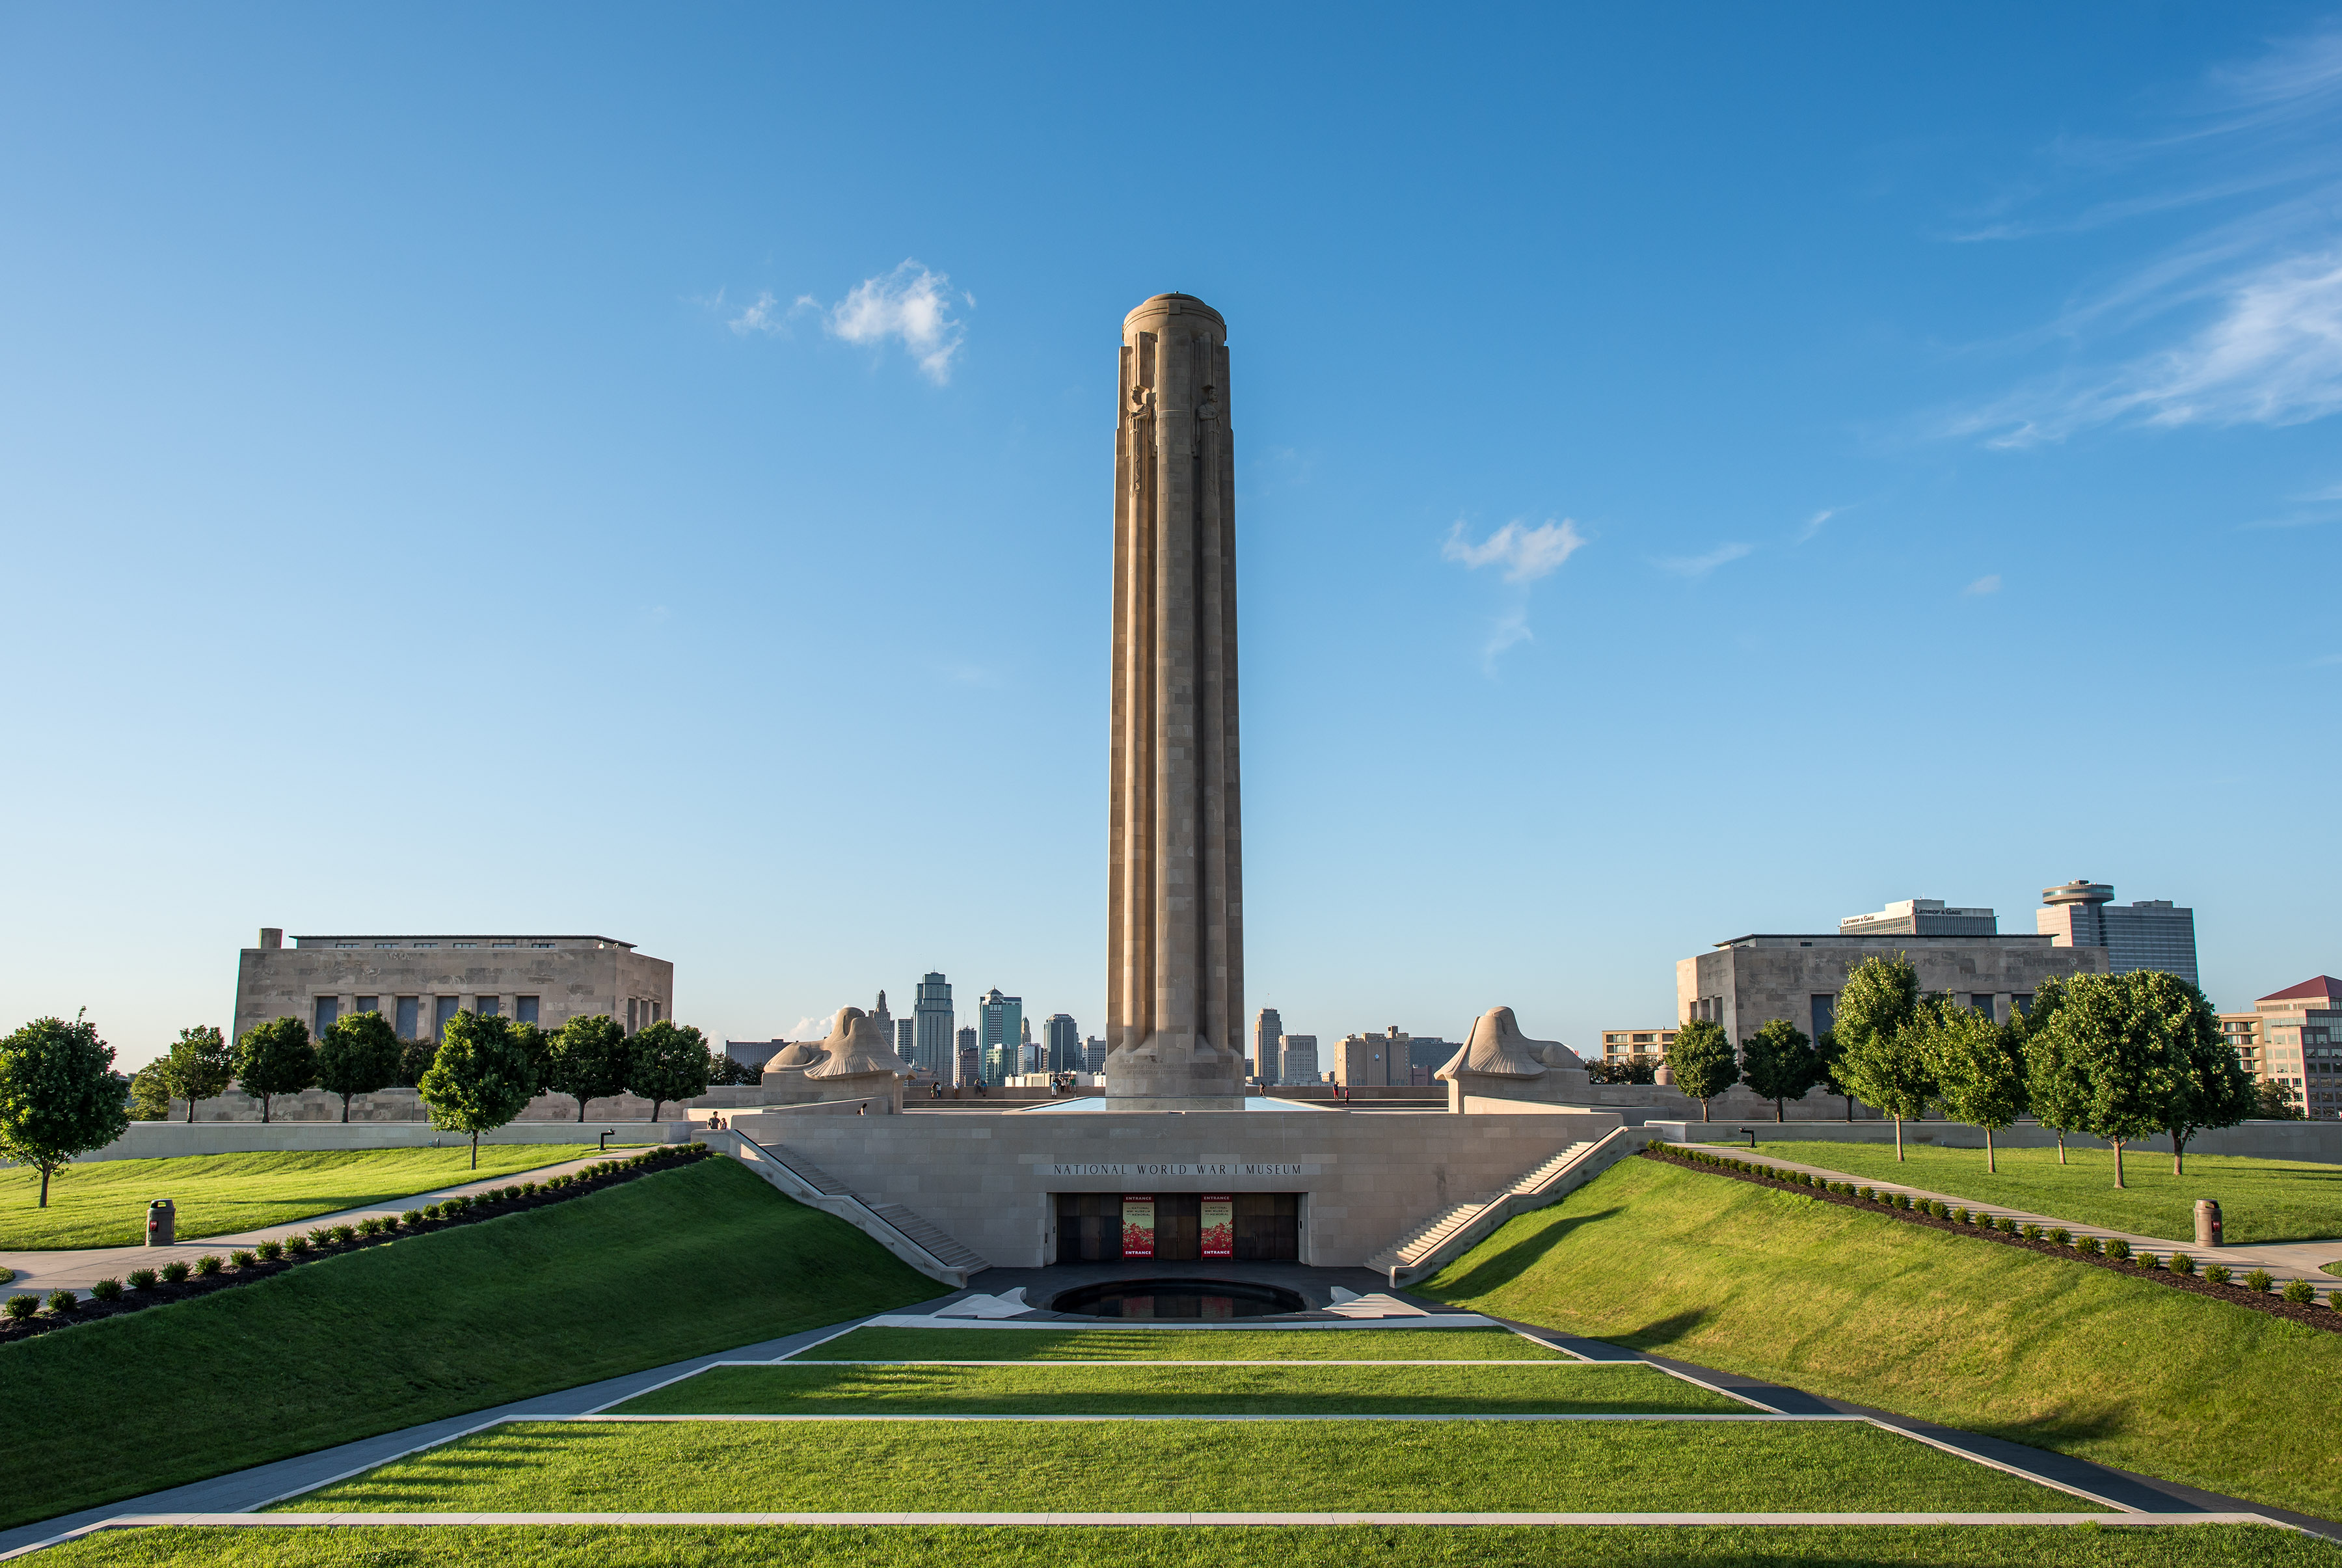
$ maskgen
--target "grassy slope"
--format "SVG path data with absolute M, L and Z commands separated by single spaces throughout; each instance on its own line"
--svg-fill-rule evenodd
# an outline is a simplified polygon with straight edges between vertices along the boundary
M 185 1530 L 105 1532 L 42 1554 L 44 1568 L 470 1568 L 487 1563 L 529 1563 L 535 1568 L 610 1568 L 611 1563 L 679 1568 L 1777 1568 L 1787 1565 L 1927 1564 L 1933 1568 L 2342 1568 L 2342 1546 L 2290 1532 L 2258 1526 L 2194 1526 L 2157 1530 L 2008 1526 L 1909 1529 L 1777 1526 L 1684 1529 L 1479 1527 L 1474 1529 L 1361 1527 L 1210 1528 L 597 1527 L 594 1526 Z
M 8 1170 L 0 1182 L 0 1251 L 65 1249 L 136 1244 L 144 1240 L 145 1210 L 151 1200 L 168 1198 L 175 1203 L 177 1236 L 183 1240 L 237 1232 L 385 1201 L 475 1180 L 466 1148 L 255 1153 L 74 1164 L 52 1179 L 48 1209 L 38 1209 L 38 1175 L 25 1170 Z M 477 1178 L 530 1170 L 596 1152 L 594 1142 L 581 1144 L 484 1145 Z
M 626 1402 L 613 1413 L 1083 1414 L 1748 1413 L 1750 1407 L 1649 1367 L 1558 1362 L 1535 1368 L 1465 1366 L 1086 1367 L 1076 1364 L 973 1368 L 779 1366 L 717 1368 Z
M 787 1201 L 732 1161 L 711 1159 L 568 1202 L 327 1260 L 240 1289 L 61 1332 L 0 1350 L 0 1410 L 48 1414 L 0 1425 L 0 1525 L 21 1523 L 387 1431 L 931 1298 L 940 1290 L 842 1221 Z
M 1624 1161 L 1555 1207 L 1516 1220 L 1418 1291 L 1463 1305 L 1662 1352 L 2329 1518 L 2342 1517 L 2342 1423 L 2332 1392 L 2342 1380 L 2342 1337 L 2093 1267 L 1897 1221 L 1881 1215 L 1639 1159 Z
M 2078 1501 L 1864 1423 L 1411 1422 L 1021 1422 L 973 1432 L 964 1424 L 794 1422 L 525 1423 L 503 1427 L 396 1462 L 281 1505 L 287 1511 L 462 1512 L 1040 1510 L 1101 1507 L 1168 1511 L 1242 1509 L 1486 1511 L 1686 1510 L 2081 1510 Z
M 1567 1359 L 1543 1344 L 1503 1329 L 1244 1331 L 1110 1330 L 1081 1331 L 868 1328 L 830 1340 L 802 1353 L 798 1360 L 842 1361 L 1325 1361 L 1455 1360 L 1524 1361 Z
M 1907 1160 L 1898 1166 L 1890 1144 L 1760 1141 L 1758 1151 L 1864 1178 L 1913 1185 L 1969 1200 L 2181 1242 L 2193 1240 L 2193 1203 L 2199 1198 L 2216 1199 L 2222 1205 L 2225 1238 L 2234 1244 L 2342 1237 L 2342 1166 L 2191 1153 L 2185 1176 L 2173 1176 L 2168 1151 L 2136 1146 L 2125 1153 L 2123 1190 L 2113 1187 L 2114 1156 L 2109 1150 L 2071 1150 L 2062 1168 L 2056 1149 L 1998 1150 L 1997 1175 L 1987 1173 L 1985 1151 L 1906 1144 Z

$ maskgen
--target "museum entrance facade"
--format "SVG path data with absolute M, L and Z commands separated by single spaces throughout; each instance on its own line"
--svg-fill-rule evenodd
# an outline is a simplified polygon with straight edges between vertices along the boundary
M 1054 1261 L 1061 1263 L 1150 1261 L 1166 1262 L 1196 1261 L 1298 1261 L 1302 1193 L 1056 1193 L 1056 1244 Z

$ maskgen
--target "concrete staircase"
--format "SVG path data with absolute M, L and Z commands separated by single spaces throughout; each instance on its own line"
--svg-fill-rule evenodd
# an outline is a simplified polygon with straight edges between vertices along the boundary
M 1619 1128 L 1603 1139 L 1576 1141 L 1489 1199 L 1454 1205 L 1436 1214 L 1367 1260 L 1366 1266 L 1385 1274 L 1394 1287 L 1436 1271 L 1516 1215 L 1552 1204 L 1626 1156 L 1638 1151 L 1655 1138 L 1639 1128 Z
M 929 1221 L 902 1204 L 872 1204 L 825 1171 L 800 1155 L 770 1148 L 734 1130 L 706 1133 L 709 1148 L 730 1153 L 786 1196 L 849 1221 L 918 1271 L 954 1289 L 965 1289 L 971 1276 L 991 1267 L 987 1260 L 953 1239 Z

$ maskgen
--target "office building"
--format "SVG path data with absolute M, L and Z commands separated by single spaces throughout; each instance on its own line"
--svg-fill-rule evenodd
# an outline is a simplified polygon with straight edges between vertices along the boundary
M 1087 1037 L 1083 1043 L 1083 1071 L 1095 1074 L 1101 1074 L 1105 1071 L 1107 1050 L 1106 1041 L 1102 1037 Z
M 1991 936 L 1997 934 L 1997 915 L 1990 908 L 1953 908 L 1937 900 L 1914 899 L 1888 904 L 1881 911 L 1844 918 L 1839 922 L 1839 935 L 1855 937 L 1894 935 L 1922 936 Z
M 876 1001 L 868 1015 L 877 1038 L 891 1050 L 895 1040 L 894 1021 L 888 1007 L 885 991 L 882 988 L 877 993 Z
M 2257 1000 L 2251 1012 L 2219 1014 L 2224 1037 L 2237 1050 L 2241 1063 L 2257 1082 L 2276 1083 L 2285 1099 L 2310 1120 L 2342 1120 L 2342 980 L 2322 975 Z
M 1254 1028 L 1253 1074 L 1263 1084 L 1272 1084 L 1277 1081 L 1276 1043 L 1283 1031 L 1281 1014 L 1276 1008 L 1263 1008 L 1256 1013 Z
M 288 948 L 281 928 L 263 928 L 256 947 L 240 951 L 231 1040 L 260 1023 L 280 1017 L 298 1018 L 316 1034 L 347 1013 L 380 1012 L 402 1039 L 439 1038 L 458 1010 L 510 1017 L 551 1030 L 573 1017 L 596 1013 L 616 1018 L 630 1034 L 673 1013 L 673 964 L 636 952 L 633 944 L 600 936 L 453 935 L 431 936 L 296 935 Z
M 1389 1026 L 1382 1036 L 1356 1034 L 1346 1037 L 1336 1050 L 1333 1070 L 1336 1083 L 1349 1088 L 1406 1086 L 1411 1083 L 1409 1046 L 1412 1038 L 1394 1026 Z
M 916 1062 L 916 1019 L 896 1019 L 894 1023 L 894 1045 L 896 1056 L 908 1065 Z
M 1409 1036 L 1406 1049 L 1407 1083 L 1416 1087 L 1428 1087 L 1435 1083 L 1436 1070 L 1456 1055 L 1461 1043 L 1448 1041 L 1438 1036 Z
M 986 992 L 978 1003 L 978 1047 L 980 1054 L 979 1073 L 985 1082 L 995 1086 L 1005 1084 L 1007 1078 L 1020 1071 L 1018 1045 L 1030 1040 L 1023 1020 L 1021 998 L 1005 996 L 996 988 Z
M 1081 1039 L 1076 1020 L 1071 1015 L 1059 1013 L 1048 1017 L 1044 1025 L 1045 1064 L 1041 1070 L 1052 1073 L 1086 1070 Z
M 2113 974 L 2149 970 L 2169 973 L 2192 984 L 2198 984 L 2193 909 L 2177 907 L 2168 900 L 2140 900 L 2126 906 L 2113 904 L 2114 887 L 2081 879 L 2042 890 L 2043 906 L 2037 910 L 2037 928 L 2060 946 L 2106 948 Z
M 1313 1084 L 1322 1081 L 1317 1058 L 1317 1040 L 1316 1035 L 1281 1035 L 1276 1043 L 1278 1083 L 1289 1085 Z
M 1674 1028 L 1655 1028 L 1605 1030 L 1602 1034 L 1602 1053 L 1605 1062 L 1624 1062 L 1635 1057 L 1657 1058 L 1663 1056 L 1677 1032 Z
M 978 1030 L 973 1026 L 961 1026 L 956 1032 L 956 1075 L 951 1081 L 962 1085 L 971 1085 L 982 1081 L 982 1057 L 978 1043 Z
M 913 1060 L 916 1069 L 948 1083 L 955 1081 L 954 1011 L 951 988 L 943 973 L 930 972 L 925 975 L 917 989 L 914 1017 L 916 1041 Z
M 1735 1043 L 1749 1040 L 1768 1020 L 1781 1018 L 1813 1038 L 1832 1028 L 1837 996 L 1849 971 L 1867 958 L 1902 955 L 1913 964 L 1922 993 L 1950 996 L 2004 1022 L 2027 1008 L 2044 978 L 2108 972 L 2108 953 L 2104 947 L 2055 945 L 2048 935 L 1774 934 L 1757 932 L 1716 943 L 1711 951 L 1677 961 L 1678 1020 L 1713 1020 Z

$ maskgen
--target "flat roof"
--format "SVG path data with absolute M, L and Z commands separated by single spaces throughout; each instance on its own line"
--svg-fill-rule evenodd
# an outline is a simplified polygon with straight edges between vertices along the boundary
M 596 935 L 565 935 L 485 933 L 477 934 L 420 933 L 416 934 L 345 934 L 295 935 L 288 939 L 296 943 L 316 942 L 500 941 L 505 942 L 545 941 L 593 942 L 631 950 L 636 944 Z
M 1866 933 L 1833 931 L 1816 933 L 1751 933 L 1714 943 L 1714 948 L 1722 949 L 1756 940 L 1861 943 L 1897 942 L 1920 945 L 1950 943 L 2013 942 L 2030 944 L 2052 944 L 2055 939 L 2051 934 L 2020 933 L 1914 934 L 1895 932 Z

